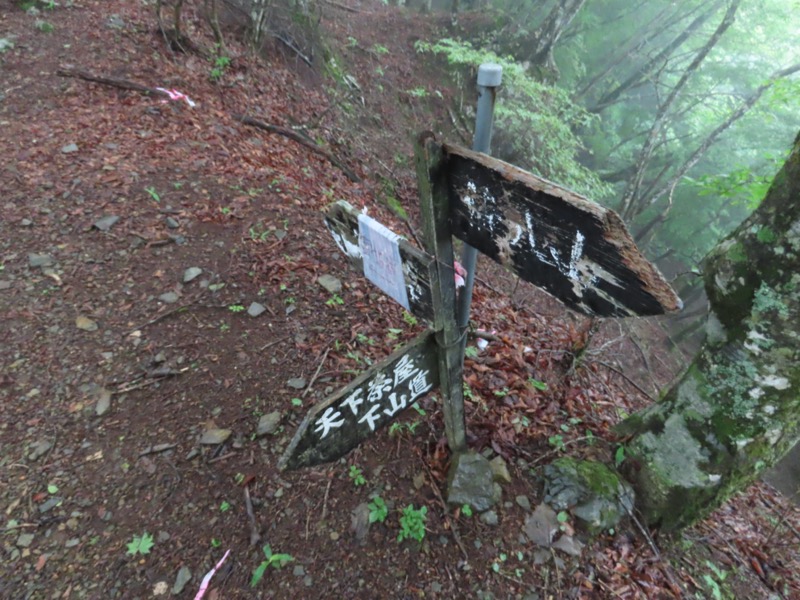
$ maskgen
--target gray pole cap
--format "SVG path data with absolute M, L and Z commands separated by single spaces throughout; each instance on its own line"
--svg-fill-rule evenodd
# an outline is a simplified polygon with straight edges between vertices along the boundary
M 485 63 L 480 65 L 477 78 L 477 83 L 479 86 L 490 87 L 496 87 L 501 84 L 502 76 L 502 68 L 500 65 L 492 63 Z

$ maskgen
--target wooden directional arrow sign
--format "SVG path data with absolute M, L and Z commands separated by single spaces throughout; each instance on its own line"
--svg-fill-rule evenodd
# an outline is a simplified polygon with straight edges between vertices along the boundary
M 433 322 L 433 308 L 431 292 L 433 257 L 409 244 L 406 240 L 400 238 L 397 242 L 402 269 L 403 285 L 407 302 L 407 310 L 417 316 Z M 338 247 L 359 271 L 365 272 L 363 235 L 360 240 L 360 228 L 363 228 L 363 220 L 359 223 L 359 212 L 345 201 L 341 200 L 329 206 L 325 222 Z
M 617 214 L 572 192 L 496 159 L 455 146 L 442 145 L 443 157 L 437 178 L 449 198 L 451 233 L 497 262 L 512 269 L 519 277 L 542 288 L 574 310 L 590 315 L 619 317 L 654 315 L 679 310 L 683 304 L 655 267 L 640 253 L 622 221 Z
M 427 331 L 414 340 L 362 374 L 349 385 L 310 410 L 278 464 L 280 469 L 292 469 L 329 462 L 342 456 L 371 436 L 373 432 L 394 420 L 402 410 L 439 385 L 438 351 L 433 332 Z

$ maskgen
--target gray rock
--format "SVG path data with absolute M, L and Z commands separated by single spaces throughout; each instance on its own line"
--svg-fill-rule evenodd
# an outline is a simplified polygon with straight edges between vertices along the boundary
M 168 292 L 159 296 L 159 300 L 167 304 L 171 304 L 177 302 L 179 298 L 178 294 L 174 292 Z
M 95 406 L 95 412 L 96 416 L 101 417 L 105 415 L 109 410 L 111 406 L 111 401 L 112 395 L 111 391 L 101 387 L 98 391 L 98 399 Z
M 120 15 L 116 14 L 112 14 L 106 21 L 106 26 L 113 29 L 122 29 L 126 26 L 125 22 Z M 106 146 L 111 146 L 112 144 L 106 144 Z M 113 144 L 115 146 L 117 144 Z
M 75 326 L 79 329 L 90 332 L 95 331 L 99 328 L 96 322 L 89 318 L 83 315 L 76 317 L 75 322 Z
M 280 412 L 276 411 L 260 417 L 257 427 L 256 435 L 259 437 L 275 433 L 277 431 L 281 418 Z
M 295 565 L 293 568 L 293 572 L 292 572 L 295 577 L 301 577 L 305 576 L 305 570 L 303 566 L 301 565 Z
M 43 514 L 49 511 L 59 505 L 62 501 L 62 499 L 58 497 L 52 496 L 38 506 L 39 512 Z
M 0 280 L 0 290 L 4 290 L 11 289 L 12 285 L 13 285 L 11 281 L 8 281 Z
M 603 464 L 589 461 L 581 461 L 565 457 L 557 460 L 544 468 L 545 490 L 545 500 L 557 510 L 570 509 L 580 527 L 593 534 L 614 526 L 633 509 L 634 493 L 629 484 L 625 482 L 613 471 Z
M 248 308 L 247 312 L 249 316 L 254 317 L 258 317 L 266 311 L 266 307 L 261 304 L 256 302 L 252 302 Z
M 366 538 L 371 524 L 369 519 L 370 511 L 368 503 L 361 503 L 351 512 L 351 521 L 350 530 L 354 535 L 357 541 L 362 545 L 366 542 Z
M 202 274 L 203 270 L 198 267 L 190 267 L 184 271 L 182 279 L 183 283 L 188 283 L 190 282 Z
M 562 535 L 557 541 L 552 544 L 552 548 L 562 551 L 571 556 L 580 556 L 585 545 L 572 536 Z
M 332 294 L 336 294 L 342 292 L 342 285 L 341 281 L 337 278 L 333 276 L 328 274 L 324 274 L 317 279 L 318 283 L 327 291 Z
M 30 227 L 33 225 L 33 221 L 29 219 L 25 218 L 24 218 L 20 220 L 20 225 L 23 227 Z
M 511 483 L 512 479 L 505 461 L 501 456 L 495 456 L 490 462 L 494 480 L 499 483 Z
M 31 452 L 28 456 L 29 460 L 34 461 L 38 460 L 42 456 L 48 452 L 52 447 L 52 442 L 48 440 L 39 440 L 33 447 Z
M 93 227 L 101 231 L 109 231 L 114 224 L 119 221 L 120 216 L 110 215 L 101 218 L 94 223 Z
M 54 265 L 55 263 L 54 259 L 48 254 L 42 254 L 30 253 L 28 256 L 28 260 L 29 266 L 33 268 L 40 267 L 49 267 Z
M 23 533 L 18 536 L 16 542 L 16 546 L 20 547 L 25 548 L 29 547 L 32 543 L 34 538 L 34 534 L 28 533 Z
M 490 526 L 495 526 L 499 523 L 499 519 L 497 513 L 493 510 L 489 510 L 484 512 L 480 516 L 480 521 Z
M 559 523 L 557 517 L 557 513 L 551 508 L 545 504 L 541 504 L 525 519 L 524 530 L 529 539 L 535 544 L 539 546 L 546 547 L 550 546 L 554 536 L 559 530 Z
M 177 595 L 181 594 L 187 583 L 191 580 L 192 576 L 191 572 L 189 568 L 184 566 L 179 569 L 177 574 L 175 582 L 172 589 L 172 594 Z
M 200 444 L 209 445 L 214 445 L 224 443 L 230 436 L 232 432 L 230 429 L 211 428 L 204 431 L 200 440 Z
M 528 497 L 524 495 L 520 495 L 515 498 L 516 503 L 522 508 L 527 511 L 531 511 L 531 506 L 530 501 Z
M 78 152 L 79 149 L 77 145 L 78 144 L 72 143 L 66 145 L 61 148 L 61 152 L 66 154 L 71 153 Z
M 173 217 L 170 216 L 166 217 L 165 222 L 166 226 L 170 229 L 176 229 L 180 227 L 180 222 L 176 219 Z
M 500 487 L 494 481 L 491 465 L 487 459 L 479 454 L 472 452 L 468 452 L 458 455 L 452 464 L 448 476 L 448 503 L 456 505 L 468 504 L 480 512 L 487 510 L 499 501 L 501 494 Z
M 292 388 L 297 389 L 301 389 L 305 388 L 306 384 L 306 379 L 302 377 L 298 377 L 296 378 L 292 378 L 287 381 L 287 385 Z

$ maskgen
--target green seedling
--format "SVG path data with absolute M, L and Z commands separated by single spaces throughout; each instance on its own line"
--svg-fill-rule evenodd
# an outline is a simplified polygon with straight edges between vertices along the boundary
M 384 46 L 380 44 L 375 44 L 372 48 L 373 52 L 380 55 L 384 55 L 389 54 L 389 49 Z
M 403 318 L 406 323 L 410 326 L 415 326 L 419 323 L 418 322 L 417 318 L 411 314 L 407 312 L 403 312 Z
M 222 77 L 226 69 L 231 63 L 231 59 L 226 56 L 217 56 L 214 61 L 213 66 L 210 71 L 210 77 L 212 81 L 219 81 Z
M 269 544 L 267 544 L 262 549 L 266 558 L 253 572 L 250 584 L 252 588 L 256 587 L 261 580 L 267 568 L 271 567 L 275 569 L 281 568 L 290 562 L 294 561 L 294 558 L 288 554 L 273 553 Z
M 231 505 L 226 501 L 222 501 L 220 505 L 219 510 L 224 513 L 231 509 Z
M 133 536 L 132 541 L 127 544 L 127 554 L 131 556 L 135 556 L 139 554 L 144 555 L 149 554 L 154 544 L 152 536 L 145 531 L 142 536 Z
M 565 443 L 562 435 L 549 436 L 548 440 L 549 444 L 554 447 L 558 451 L 562 451 L 565 447 Z
M 237 313 L 241 312 L 245 310 L 245 306 L 238 304 L 233 304 L 228 306 L 228 310 L 233 313 Z
M 467 517 L 472 517 L 473 513 L 472 507 L 468 504 L 463 504 L 461 508 L 461 514 L 462 514 Z
M 626 459 L 625 451 L 625 446 L 620 445 L 615 452 L 615 465 L 618 469 Z
M 302 407 L 303 403 L 301 399 L 296 397 L 291 399 L 291 404 L 296 407 Z
M 530 377 L 527 381 L 529 385 L 530 385 L 535 389 L 541 391 L 547 391 L 548 387 L 547 383 L 538 380 L 532 377 Z
M 568 512 L 564 511 L 560 511 L 557 515 L 557 520 L 559 524 L 559 528 L 561 531 L 565 531 L 567 522 L 569 518 Z
M 414 508 L 412 503 L 403 509 L 400 519 L 400 525 L 401 529 L 398 538 L 398 543 L 409 538 L 421 542 L 425 535 L 425 525 L 427 518 L 427 507 L 423 506 L 418 509 Z
M 156 187 L 151 186 L 146 188 L 145 187 L 145 192 L 156 202 L 160 202 L 161 199 L 155 188 Z
M 469 346 L 471 347 L 466 347 L 464 353 L 466 358 L 476 358 L 478 355 L 478 349 L 473 346 Z
M 332 307 L 338 305 L 342 305 L 344 304 L 344 300 L 337 294 L 333 294 L 331 298 L 327 300 L 325 304 Z
M 351 465 L 348 472 L 349 477 L 352 481 L 355 486 L 362 486 L 366 484 L 366 480 L 361 469 L 355 465 Z
M 387 336 L 389 340 L 394 340 L 398 339 L 398 336 L 402 333 L 402 329 L 390 328 L 389 327 Z
M 51 495 L 52 495 L 56 494 L 59 490 L 59 489 L 56 485 L 52 484 L 51 484 L 47 486 L 47 492 Z
M 384 500 L 380 496 L 376 496 L 368 505 L 369 511 L 369 523 L 379 522 L 383 523 L 388 515 L 388 508 Z
M 218 548 L 221 546 L 221 542 L 220 540 L 216 538 L 212 538 L 210 542 L 210 543 L 213 548 Z
M 44 33 L 51 33 L 56 28 L 52 24 L 48 22 L 43 20 L 37 19 L 35 22 L 35 27 L 40 31 Z

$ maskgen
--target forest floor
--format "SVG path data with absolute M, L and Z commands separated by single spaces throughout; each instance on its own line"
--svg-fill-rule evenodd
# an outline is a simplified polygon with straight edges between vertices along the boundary
M 609 320 L 588 340 L 589 322 L 486 261 L 479 262 L 474 321 L 500 338 L 465 360 L 469 446 L 505 460 L 512 476 L 491 519 L 443 505 L 448 457 L 437 399 L 425 398 L 390 431 L 384 430 L 336 464 L 281 473 L 275 464 L 308 409 L 423 328 L 345 263 L 323 225 L 322 210 L 335 199 L 345 199 L 411 239 L 418 225 L 411 139 L 426 128 L 464 145 L 469 137 L 454 108 L 460 99 L 434 65 L 423 70 L 413 42 L 443 35 L 450 22 L 366 3 L 353 13 L 323 2 L 322 24 L 339 66 L 334 74 L 315 60 L 313 69 L 278 42 L 267 59 L 257 59 L 229 38 L 228 63 L 168 48 L 146 3 L 79 0 L 26 6 L 6 0 L 0 12 L 0 397 L 4 417 L 0 421 L 0 598 L 194 598 L 205 573 L 229 551 L 205 598 L 800 598 L 800 512 L 766 484 L 756 485 L 677 538 L 650 537 L 634 521 L 589 541 L 577 556 L 535 546 L 524 530 L 532 509 L 541 503 L 540 467 L 563 453 L 614 462 L 613 423 L 650 402 L 687 360 L 667 342 L 657 319 Z M 357 183 L 306 145 L 240 123 L 237 113 L 305 133 L 357 174 Z M 197 106 L 58 74 L 60 68 L 184 92 Z M 424 539 L 398 541 L 400 511 L 409 505 L 428 508 Z M 200 50 L 214 48 L 210 32 L 188 7 L 185 32 Z M 387 518 L 366 528 L 359 518 L 377 495 L 389 506 Z M 342 291 L 330 293 L 317 280 L 326 273 L 340 279 Z M 252 574 L 262 564 L 268 567 L 254 588 Z

